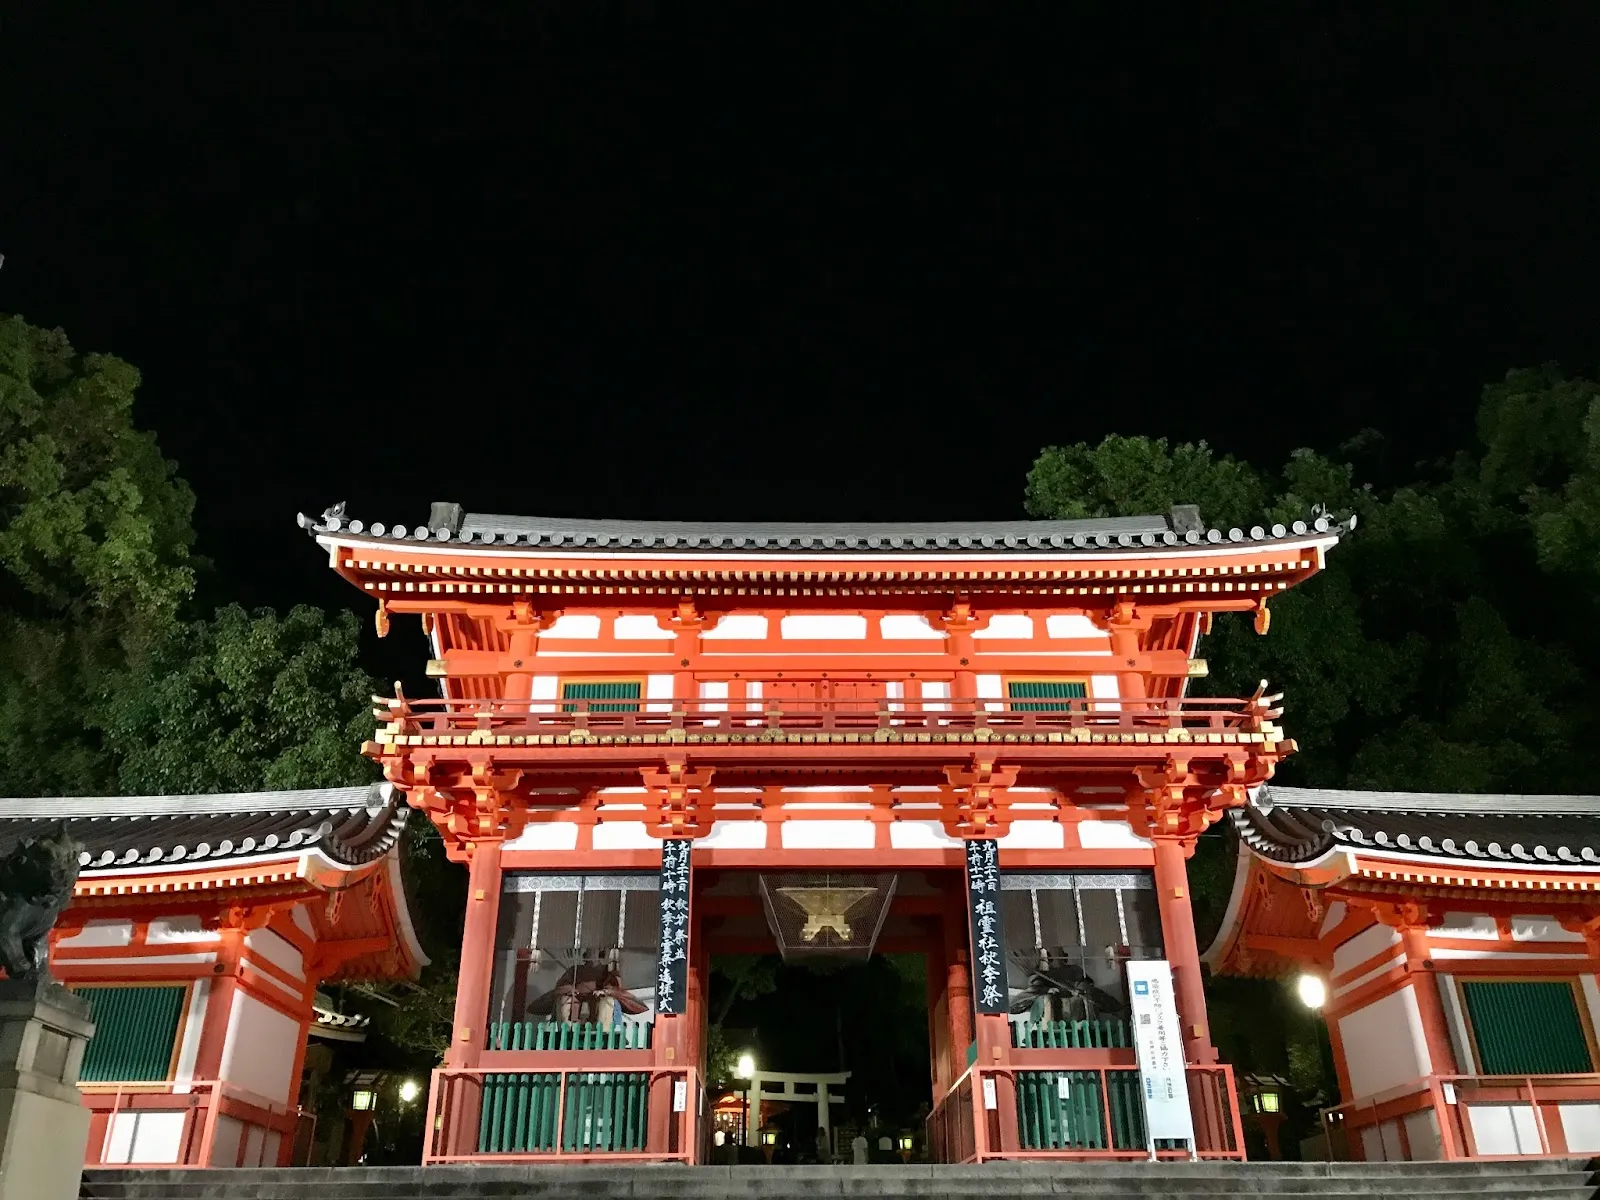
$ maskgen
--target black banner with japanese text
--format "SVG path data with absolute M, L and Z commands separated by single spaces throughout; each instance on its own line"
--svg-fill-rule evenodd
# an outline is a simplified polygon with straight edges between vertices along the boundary
M 685 1011 L 688 968 L 690 889 L 690 855 L 692 843 L 691 839 L 667 839 L 662 842 L 662 859 L 659 882 L 659 920 L 660 936 L 656 993 L 656 1011 L 661 1014 L 678 1014 Z
M 1004 952 L 1005 941 L 1002 925 L 1000 879 L 997 844 L 993 839 L 971 839 L 965 843 L 972 954 L 973 1000 L 976 1012 L 987 1014 L 1007 1014 L 1009 1009 Z

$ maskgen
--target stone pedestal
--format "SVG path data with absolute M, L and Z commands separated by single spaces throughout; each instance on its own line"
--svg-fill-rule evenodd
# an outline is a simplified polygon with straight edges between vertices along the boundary
M 0 1200 L 74 1200 L 78 1197 L 91 1117 L 76 1088 L 86 1045 L 94 1031 L 87 1002 L 54 982 L 0 981 Z

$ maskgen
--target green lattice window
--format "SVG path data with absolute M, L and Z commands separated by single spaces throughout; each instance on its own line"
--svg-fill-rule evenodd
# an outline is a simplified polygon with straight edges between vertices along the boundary
M 639 681 L 622 681 L 563 682 L 562 687 L 562 700 L 587 700 L 591 702 L 587 707 L 588 712 L 638 712 L 640 707 L 641 685 Z M 579 706 L 567 703 L 564 711 L 574 711 Z M 622 701 L 614 703 L 598 703 L 594 701 Z
M 130 1081 L 164 1081 L 170 1078 L 174 1050 L 188 993 L 187 986 L 82 987 L 76 990 L 89 1001 L 96 1030 L 86 1050 L 80 1078 L 86 1082 Z
M 1461 986 L 1477 1050 L 1480 1075 L 1588 1073 L 1594 1069 L 1575 990 L 1569 981 L 1464 981 Z
M 1014 680 L 1007 683 L 1007 695 L 1013 711 L 1048 711 L 1063 712 L 1071 709 L 1068 701 L 1085 699 L 1087 695 L 1087 684 L 1080 680 Z

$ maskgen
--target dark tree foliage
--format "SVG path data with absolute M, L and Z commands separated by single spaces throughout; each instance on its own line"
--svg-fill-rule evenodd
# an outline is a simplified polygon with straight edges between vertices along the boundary
M 1319 578 L 1274 600 L 1270 634 L 1258 638 L 1246 617 L 1220 616 L 1204 653 L 1213 672 L 1195 691 L 1218 695 L 1247 695 L 1263 678 L 1286 693 L 1285 727 L 1300 747 L 1276 777 L 1285 784 L 1355 788 L 1519 793 L 1593 791 L 1588 750 L 1600 733 L 1600 706 L 1588 682 L 1600 669 L 1600 646 L 1592 621 L 1600 583 L 1600 385 L 1549 366 L 1512 372 L 1481 395 L 1478 445 L 1445 463 L 1418 464 L 1406 483 L 1378 487 L 1362 481 L 1363 467 L 1385 451 L 1381 437 L 1366 432 L 1331 458 L 1303 449 L 1278 468 L 1240 462 L 1207 447 L 1128 437 L 1045 449 L 1027 478 L 1026 505 L 1033 516 L 1060 518 L 1166 512 L 1174 504 L 1195 502 L 1209 525 L 1225 528 L 1306 518 L 1314 506 L 1359 517 L 1358 528 L 1335 549 Z M 1273 983 L 1214 979 L 1210 985 L 1213 1033 L 1226 1058 L 1241 1068 L 1287 1073 L 1306 1093 L 1331 1089 L 1331 1067 L 1316 1027 Z M 1202 940 L 1217 928 L 1233 877 L 1230 847 L 1214 834 L 1203 839 L 1191 863 L 1192 893 Z

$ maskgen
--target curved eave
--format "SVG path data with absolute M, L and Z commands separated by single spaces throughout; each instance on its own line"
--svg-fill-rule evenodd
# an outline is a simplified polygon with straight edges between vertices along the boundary
M 1600 891 L 1600 866 L 1556 864 L 1539 864 L 1515 868 L 1503 868 L 1476 861 L 1418 855 L 1391 855 L 1375 856 L 1361 851 L 1347 851 L 1352 863 L 1349 878 L 1392 884 L 1519 893 L 1576 893 L 1593 894 Z
M 527 547 L 384 541 L 329 534 L 316 537 L 335 567 L 374 575 L 415 576 L 416 582 L 434 583 L 454 574 L 474 582 L 573 579 L 659 583 L 677 578 L 712 580 L 773 580 L 776 574 L 807 576 L 835 582 L 999 581 L 1012 582 L 1132 581 L 1148 578 L 1205 578 L 1234 573 L 1266 575 L 1315 573 L 1339 538 L 1337 531 L 1304 538 L 1147 547 L 995 552 L 816 553 L 566 552 Z
M 415 979 L 421 974 L 422 969 L 430 965 L 431 959 L 424 951 L 416 934 L 410 912 L 410 907 L 402 877 L 399 848 L 397 847 L 388 855 L 386 871 L 398 938 L 410 962 L 408 977 Z
M 315 849 L 309 852 L 270 856 L 257 856 L 192 863 L 159 863 L 150 865 L 83 869 L 74 887 L 75 899 L 97 899 L 299 886 L 319 892 L 342 886 L 371 873 L 372 864 L 346 864 Z
M 1211 943 L 1200 956 L 1202 964 L 1215 973 L 1221 973 L 1222 968 L 1243 930 L 1248 886 L 1254 854 L 1249 847 L 1241 844 L 1236 855 L 1234 876 L 1228 902 L 1218 931 Z

